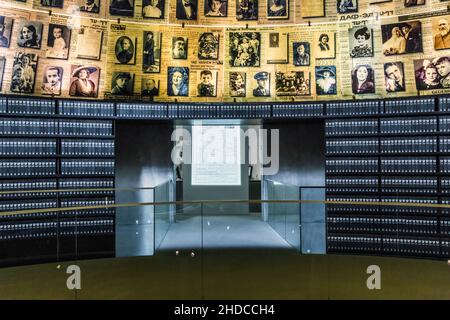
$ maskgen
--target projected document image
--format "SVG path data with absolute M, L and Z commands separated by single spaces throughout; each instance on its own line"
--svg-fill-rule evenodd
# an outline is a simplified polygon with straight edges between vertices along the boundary
M 192 185 L 241 185 L 241 157 L 240 126 L 193 126 L 192 131 Z

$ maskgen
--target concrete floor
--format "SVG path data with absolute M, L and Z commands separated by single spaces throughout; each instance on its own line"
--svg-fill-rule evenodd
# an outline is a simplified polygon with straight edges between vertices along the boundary
M 200 249 L 198 248 L 213 249 L 248 248 L 287 249 L 291 248 L 289 244 L 272 229 L 267 222 L 262 222 L 259 215 L 231 215 L 209 216 L 203 216 L 203 221 L 201 216 L 183 216 L 179 215 L 176 222 L 171 225 L 159 249 L 159 250 Z

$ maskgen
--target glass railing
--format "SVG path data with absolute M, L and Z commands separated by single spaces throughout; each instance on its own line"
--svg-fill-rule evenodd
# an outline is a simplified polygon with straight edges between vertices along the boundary
M 289 249 L 303 254 L 344 253 L 408 256 L 443 259 L 449 256 L 450 219 L 446 217 L 449 210 L 449 204 L 399 202 L 399 195 L 379 201 L 370 198 L 358 199 L 337 198 L 325 200 L 325 189 L 321 187 L 302 187 L 266 180 L 263 185 L 262 200 L 174 201 L 174 187 L 172 182 L 146 188 L 74 189 L 2 192 L 3 204 L 12 204 L 0 211 L 0 266 L 10 266 L 48 262 L 110 257 L 152 256 L 160 253 L 181 251 L 198 256 L 202 250 L 213 251 L 243 249 Z M 24 194 L 41 207 L 31 209 L 14 199 Z M 248 206 L 255 203 L 261 204 L 262 212 L 252 212 Z
M 278 182 L 270 180 L 264 180 L 263 191 L 264 200 L 269 200 L 270 202 L 263 206 L 263 215 L 275 231 L 288 243 L 302 253 L 326 253 L 326 238 L 325 187 L 302 187 Z

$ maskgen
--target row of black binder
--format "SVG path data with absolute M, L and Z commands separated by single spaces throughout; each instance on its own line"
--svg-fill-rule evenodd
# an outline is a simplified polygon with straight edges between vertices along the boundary
M 7 177 L 14 178 L 18 177 L 51 176 L 56 174 L 56 163 L 55 159 L 28 159 L 24 160 L 12 159 L 0 161 L 0 177 Z
M 356 119 L 354 120 L 329 120 L 325 122 L 325 132 L 327 136 L 338 135 L 353 135 L 374 134 L 378 134 L 378 120 L 374 119 Z
M 56 105 L 55 100 L 45 99 L 28 99 L 12 98 L 8 98 L 8 103 L 7 112 L 12 114 L 25 115 L 54 115 L 56 112 Z
M 102 136 L 107 137 L 113 135 L 113 121 L 83 120 L 84 121 L 76 120 L 65 120 L 61 119 L 59 122 L 59 134 L 62 135 L 88 136 Z
M 114 175 L 114 160 L 92 159 L 61 159 L 61 174 L 64 175 Z
M 268 105 L 247 104 L 243 106 L 236 104 L 200 104 L 200 111 L 190 105 L 167 103 L 130 103 L 84 100 L 60 100 L 13 97 L 0 97 L 0 112 L 5 113 L 29 115 L 49 115 L 56 114 L 72 116 L 93 117 L 103 117 L 164 118 L 177 116 L 170 110 L 177 109 L 180 117 L 203 117 L 207 118 L 216 117 L 220 118 L 235 117 L 245 114 L 249 117 L 271 117 L 271 113 L 276 117 L 290 117 L 323 116 L 325 107 L 327 116 L 343 116 L 390 114 L 398 114 L 432 112 L 436 111 L 435 98 L 420 98 L 390 99 L 374 101 L 353 101 L 318 103 L 291 103 Z M 439 97 L 439 110 L 445 112 L 450 110 L 449 97 Z M 226 116 L 231 112 L 233 116 Z
M 351 116 L 358 115 L 374 115 L 379 114 L 380 110 L 380 101 L 357 101 L 355 102 L 348 102 L 326 103 L 326 111 L 328 116 L 338 116 L 347 115 Z
M 332 215 L 327 218 L 329 230 L 333 232 L 358 233 L 390 233 L 390 232 L 407 234 L 428 235 L 438 235 L 438 229 L 439 223 L 437 218 L 396 217 L 357 217 L 349 215 L 340 215 L 336 216 Z M 441 224 L 441 232 L 444 225 L 445 227 L 445 220 L 443 225 Z
M 80 140 L 72 139 L 61 139 L 61 155 L 88 156 L 114 156 L 115 145 L 114 140 L 110 140 L 104 139 L 100 140 L 88 139 L 78 139 Z
M 30 139 L 4 138 L 0 138 L 0 156 L 49 156 L 57 154 L 57 146 L 56 139 Z
M 380 163 L 381 172 L 384 173 L 436 173 L 437 167 L 437 162 L 435 157 L 391 157 L 389 158 L 381 158 Z
M 108 102 L 97 102 L 87 101 L 65 100 L 61 100 L 59 103 L 59 114 L 63 115 L 72 116 L 82 116 L 105 117 L 112 117 L 115 115 L 114 110 L 114 103 Z
M 298 104 L 280 105 L 276 104 L 272 106 L 272 116 L 276 118 L 296 118 L 307 117 L 322 116 L 324 112 L 323 109 L 323 104 L 315 103 L 309 104 Z M 270 116 L 270 110 L 268 110 L 268 116 Z
M 396 118 L 380 119 L 380 132 L 387 134 L 399 134 L 416 133 L 420 135 L 422 133 L 432 133 L 437 132 L 437 117 L 422 117 L 418 118 L 414 118 Z
M 9 211 L 25 210 L 40 209 L 44 209 L 55 208 L 57 207 L 57 203 L 56 199 L 38 199 L 26 200 L 23 199 L 19 200 L 4 200 L 0 201 L 0 212 Z
M 387 114 L 397 114 L 412 113 L 435 112 L 435 102 L 434 98 L 422 98 L 420 99 L 403 99 L 385 100 L 385 108 L 384 112 Z
M 335 158 L 337 159 L 330 158 L 326 158 L 326 172 L 329 173 L 378 173 L 378 158 Z

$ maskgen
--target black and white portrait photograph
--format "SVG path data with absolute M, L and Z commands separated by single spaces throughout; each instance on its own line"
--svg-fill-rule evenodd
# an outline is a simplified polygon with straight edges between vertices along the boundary
M 100 72 L 100 68 L 94 66 L 78 65 L 71 65 L 71 81 L 69 93 L 70 96 L 79 97 L 89 97 L 93 98 L 98 96 Z
M 306 42 L 294 42 L 293 45 L 293 64 L 296 66 L 309 66 L 311 60 L 310 43 Z
M 51 7 L 62 8 L 63 6 L 63 0 L 41 0 L 41 5 L 47 7 Z
M 427 90 L 446 89 L 450 88 L 450 57 L 446 56 L 442 57 L 414 60 L 414 65 L 416 85 L 417 90 Z
M 337 93 L 336 66 L 315 66 L 316 92 L 317 95 L 334 95 Z
M 405 91 L 404 67 L 402 62 L 390 62 L 384 64 L 385 87 L 387 93 L 396 92 L 401 92 Z
M 201 33 L 198 42 L 198 58 L 202 60 L 217 60 L 219 56 L 219 47 L 220 33 L 205 32 L 207 33 Z
M 8 17 L 2 16 L 0 16 L 0 47 L 7 48 L 9 48 L 10 44 L 11 34 L 12 33 L 13 19 Z
M 259 32 L 230 32 L 229 34 L 230 66 L 235 67 L 260 67 L 260 50 L 261 36 Z
M 258 18 L 258 0 L 236 0 L 236 19 L 239 20 L 257 20 Z
M 132 17 L 134 14 L 134 0 L 111 0 L 109 8 L 109 12 L 111 15 L 128 16 Z
M 309 73 L 301 71 L 292 71 L 288 72 L 276 72 L 275 77 L 275 87 L 277 96 L 301 96 L 310 95 L 310 80 Z
M 112 95 L 116 95 L 129 96 L 133 94 L 134 76 L 134 74 L 127 72 L 114 72 L 112 78 L 111 89 L 111 93 Z
M 142 3 L 142 15 L 144 18 L 155 19 L 163 19 L 164 17 L 165 3 L 166 0 L 143 0 Z
M 404 0 L 404 6 L 407 7 L 412 7 L 417 6 L 424 5 L 426 4 L 426 0 Z
M 251 83 L 252 92 L 254 97 L 269 97 L 271 93 L 270 92 L 270 73 L 263 71 L 254 74 Z
M 168 67 L 167 80 L 167 92 L 168 96 L 189 96 L 189 67 Z
M 4 72 L 6 62 L 6 58 L 4 56 L 0 56 L 0 92 L 2 89 L 2 87 Z
M 358 12 L 358 0 L 337 0 L 337 13 L 342 14 L 353 13 Z
M 47 58 L 66 59 L 68 58 L 70 43 L 71 34 L 71 30 L 66 26 L 55 24 L 50 24 L 49 26 L 47 42 L 47 47 L 46 56 Z
M 187 59 L 188 51 L 188 38 L 179 36 L 177 37 L 173 37 L 172 40 L 172 59 Z
M 393 24 L 381 25 L 382 35 L 382 51 L 385 56 L 393 55 L 423 52 L 421 21 L 413 21 L 411 22 L 406 22 Z
M 267 0 L 267 17 L 269 20 L 282 19 L 288 19 L 289 17 L 289 0 Z
M 159 90 L 160 82 L 161 81 L 150 78 L 143 78 L 141 84 L 141 92 L 142 96 L 149 96 L 147 97 L 159 96 Z
M 366 94 L 375 93 L 375 80 L 374 71 L 372 67 L 368 65 L 359 65 L 352 69 L 351 73 L 352 83 L 352 92 L 355 94 Z
M 43 95 L 52 95 L 58 96 L 61 94 L 61 90 L 63 73 L 63 68 L 59 66 L 45 66 L 44 71 L 43 80 L 41 89 Z
M 205 0 L 204 3 L 204 13 L 205 17 L 227 17 L 228 5 L 228 0 Z
M 38 56 L 36 54 L 21 52 L 16 52 L 14 58 L 12 70 L 12 76 L 11 80 L 10 91 L 16 93 L 26 93 L 30 94 L 34 92 L 35 80 L 36 73 L 38 60 Z
M 200 97 L 216 97 L 217 95 L 217 76 L 218 72 L 216 71 L 206 70 L 207 69 L 199 71 L 198 70 L 197 83 L 197 96 Z
M 99 13 L 100 9 L 100 0 L 81 0 L 80 3 L 79 8 L 81 12 L 94 13 Z
M 450 16 L 443 16 L 432 19 L 432 25 L 434 44 L 434 49 L 439 50 L 450 49 Z
M 136 46 L 135 48 L 136 39 L 132 40 L 130 37 L 126 36 L 121 36 L 116 40 L 115 49 L 115 55 L 117 60 L 116 63 L 121 64 L 135 64 L 135 52 Z
M 180 20 L 196 20 L 197 18 L 197 14 L 198 0 L 177 0 L 176 7 L 176 18 Z
M 246 95 L 246 76 L 245 72 L 230 72 L 229 77 L 229 93 L 231 97 L 245 97 Z
M 160 73 L 161 55 L 161 48 L 162 32 L 147 31 L 143 31 L 143 73 Z
M 350 57 L 354 58 L 369 57 L 373 57 L 374 55 L 373 35 L 373 31 L 370 27 L 363 26 L 361 27 L 360 26 L 349 29 L 349 47 Z
M 20 47 L 26 48 L 41 49 L 41 43 L 43 28 L 43 24 L 39 22 L 25 20 L 21 20 L 19 23 L 17 39 L 17 45 Z
M 331 59 L 335 58 L 336 47 L 335 46 L 335 32 L 314 32 L 315 59 Z

